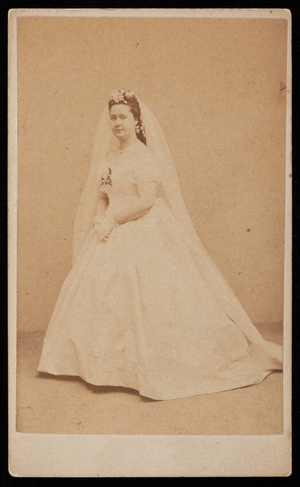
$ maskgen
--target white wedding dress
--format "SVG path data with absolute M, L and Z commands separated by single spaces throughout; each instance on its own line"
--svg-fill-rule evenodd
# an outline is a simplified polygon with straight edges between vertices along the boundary
M 93 227 L 89 232 L 77 259 L 62 288 L 46 334 L 38 370 L 56 375 L 79 376 L 91 384 L 117 386 L 136 389 L 141 395 L 160 400 L 210 393 L 237 388 L 261 382 L 271 371 L 282 368 L 280 347 L 263 340 L 235 298 L 230 296 L 226 305 L 216 290 L 220 285 L 216 272 L 205 254 L 202 255 L 203 270 L 196 264 L 189 236 L 177 220 L 163 198 L 157 197 L 153 206 L 144 216 L 114 228 L 107 241 L 99 241 Z M 111 168 L 111 185 L 106 185 L 109 202 L 107 215 L 126 200 L 138 198 L 137 184 L 156 180 L 158 189 L 161 179 L 161 169 L 149 149 L 138 140 L 123 151 L 116 166 Z M 100 169 L 107 174 L 109 163 L 104 160 Z

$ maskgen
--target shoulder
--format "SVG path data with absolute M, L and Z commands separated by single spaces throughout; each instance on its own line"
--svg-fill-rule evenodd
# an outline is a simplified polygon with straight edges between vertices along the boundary
M 153 156 L 151 152 L 145 144 L 138 140 L 134 145 L 133 147 L 133 151 L 136 156 L 143 159 L 149 159 L 147 160 L 153 159 L 151 160 L 155 161 L 155 157 Z
M 137 182 L 150 181 L 159 181 L 161 176 L 159 167 L 154 156 L 146 146 L 142 142 L 138 141 L 135 145 L 134 150 L 134 174 Z
M 135 145 L 134 151 L 135 153 L 135 161 L 141 165 L 146 164 L 144 165 L 149 165 L 157 168 L 158 170 L 158 165 L 155 157 L 146 145 L 139 141 Z

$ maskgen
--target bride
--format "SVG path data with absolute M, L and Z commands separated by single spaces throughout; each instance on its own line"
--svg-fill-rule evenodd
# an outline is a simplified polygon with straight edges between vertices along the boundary
M 204 394 L 233 389 L 261 382 L 273 370 L 282 369 L 282 350 L 280 346 L 264 340 L 252 323 L 239 302 L 199 241 L 181 196 L 175 166 L 159 123 L 150 111 L 131 91 L 118 91 L 113 93 L 99 121 L 90 171 L 78 208 L 74 228 L 73 267 L 63 285 L 46 334 L 38 370 L 56 375 L 79 376 L 93 385 L 121 386 L 138 390 L 141 395 L 160 400 Z

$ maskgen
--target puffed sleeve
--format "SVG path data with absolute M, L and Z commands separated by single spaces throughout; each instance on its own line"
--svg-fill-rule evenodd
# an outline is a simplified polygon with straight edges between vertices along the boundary
M 155 158 L 148 149 L 139 154 L 135 161 L 134 168 L 134 177 L 137 184 L 154 181 L 159 182 L 161 178 L 161 172 Z

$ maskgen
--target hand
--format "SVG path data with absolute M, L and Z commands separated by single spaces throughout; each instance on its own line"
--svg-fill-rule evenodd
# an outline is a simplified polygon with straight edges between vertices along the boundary
M 118 224 L 112 217 L 106 217 L 100 222 L 102 223 L 96 223 L 95 226 L 95 230 L 100 241 L 107 241 L 108 238 L 111 232 Z

